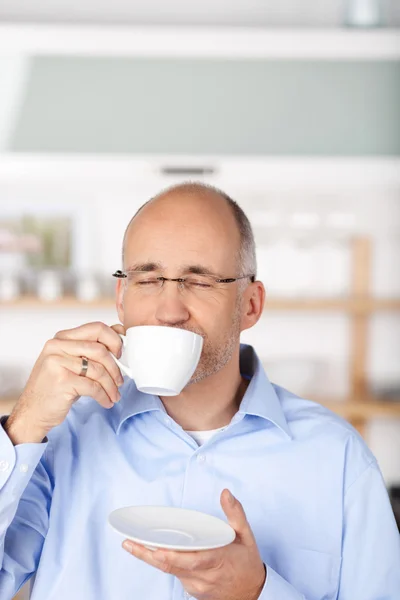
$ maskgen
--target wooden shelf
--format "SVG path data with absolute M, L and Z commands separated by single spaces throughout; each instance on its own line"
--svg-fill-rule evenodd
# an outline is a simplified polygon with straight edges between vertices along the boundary
M 17 400 L 17 398 L 13 398 L 7 397 L 1 398 L 0 396 L 0 413 L 5 414 L 9 414 L 12 410 Z
M 315 400 L 324 406 L 347 420 L 352 421 L 366 420 L 379 417 L 380 418 L 390 417 L 400 419 L 400 399 L 391 401 L 377 399 L 377 398 L 362 398 L 358 400 L 343 400 L 321 399 Z
M 326 298 L 316 299 L 312 298 L 296 299 L 270 298 L 266 298 L 265 311 L 272 310 L 285 310 L 294 311 L 298 310 L 325 311 L 339 311 L 358 314 L 366 314 L 378 311 L 400 311 L 400 299 L 384 299 L 362 298 L 344 298 L 332 299 Z
M 0 302 L 0 307 L 16 309 L 50 309 L 48 308 L 61 309 L 70 308 L 74 309 L 97 308 L 108 308 L 110 309 L 115 307 L 115 300 L 110 298 L 101 298 L 91 301 L 85 302 L 79 300 L 73 296 L 66 296 L 54 301 L 47 301 L 41 300 L 33 296 L 24 296 L 16 300 Z
M 319 299 L 313 298 L 276 298 L 267 296 L 265 307 L 265 312 L 278 310 L 287 311 L 336 311 L 345 312 L 353 314 L 364 315 L 375 312 L 382 311 L 400 311 L 400 299 L 347 298 L 323 298 Z M 46 309 L 50 308 L 59 309 L 73 309 L 100 308 L 111 309 L 115 307 L 115 300 L 110 298 L 102 298 L 92 301 L 86 302 L 80 301 L 72 296 L 67 296 L 55 301 L 44 301 L 32 296 L 27 296 L 11 301 L 0 302 L 0 308 L 25 309 Z

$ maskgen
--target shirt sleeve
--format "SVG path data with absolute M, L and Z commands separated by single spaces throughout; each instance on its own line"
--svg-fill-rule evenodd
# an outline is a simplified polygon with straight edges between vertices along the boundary
M 15 594 L 37 569 L 44 540 L 48 527 L 48 518 L 51 499 L 52 484 L 47 459 L 48 442 L 22 444 L 14 446 L 2 426 L 5 421 L 1 420 L 0 431 L 0 600 L 7 600 Z
M 267 574 L 265 584 L 260 596 L 259 595 L 259 600 L 307 600 L 305 596 L 299 592 L 289 583 L 275 571 L 271 567 L 267 566 Z
M 366 600 L 378 600 L 382 598 L 389 600 L 400 600 L 400 538 L 399 534 L 384 481 L 375 459 L 348 489 L 345 494 L 344 505 L 344 523 L 342 553 L 342 565 L 338 600 L 352 600 L 357 597 Z
M 384 481 L 377 463 L 374 459 L 344 494 L 344 516 L 342 554 L 342 563 L 337 600 L 352 600 L 356 599 L 371 600 L 400 600 L 400 537 Z M 267 578 L 259 600 L 307 600 L 307 598 L 267 565 Z

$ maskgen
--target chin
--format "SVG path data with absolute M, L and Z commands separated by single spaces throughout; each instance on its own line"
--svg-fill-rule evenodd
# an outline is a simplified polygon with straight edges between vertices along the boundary
M 195 384 L 200 382 L 202 381 L 211 375 L 215 372 L 215 370 L 207 369 L 200 365 L 192 376 L 188 384 L 187 385 Z
M 198 383 L 205 379 L 208 375 L 207 374 L 199 373 L 195 373 L 190 380 L 187 385 L 188 386 Z
M 205 367 L 198 368 L 193 375 L 188 384 L 189 385 L 199 383 L 204 380 L 220 371 L 226 364 L 216 366 L 218 365 L 214 365 L 209 367 L 208 369 Z

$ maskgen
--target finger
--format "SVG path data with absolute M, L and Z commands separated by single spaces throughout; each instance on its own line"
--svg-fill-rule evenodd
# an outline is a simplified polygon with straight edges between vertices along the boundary
M 193 572 L 199 573 L 202 571 L 220 568 L 223 563 L 223 558 L 224 554 L 223 549 L 218 549 L 207 551 L 193 551 L 195 552 L 185 551 L 177 552 L 172 550 L 160 549 L 154 553 L 154 558 L 169 565 L 173 569 L 188 573 Z
M 124 549 L 137 558 L 165 573 L 173 575 L 180 579 L 181 582 L 187 582 L 187 587 L 195 581 L 200 582 L 209 582 L 211 568 L 214 573 L 214 578 L 219 577 L 215 565 L 220 566 L 223 562 L 214 555 L 216 551 L 182 552 L 178 552 L 162 549 L 157 549 L 153 551 L 147 549 L 143 546 L 135 543 L 130 540 L 125 540 L 122 545 Z M 200 560 L 199 555 L 207 555 L 207 558 L 203 557 Z M 213 552 L 214 556 L 210 557 Z
M 71 329 L 60 331 L 54 336 L 56 339 L 83 340 L 88 340 L 98 342 L 102 344 L 118 358 L 121 356 L 122 348 L 122 342 L 120 337 L 115 330 L 101 322 L 91 322 Z
M 116 325 L 112 325 L 111 328 L 112 329 L 118 334 L 120 334 L 125 335 L 126 333 L 125 327 L 123 325 L 119 324 L 114 324 Z
M 94 399 L 103 407 L 107 409 L 112 408 L 114 404 L 102 386 L 99 382 L 85 377 L 81 377 L 70 372 L 69 373 L 69 382 L 72 389 L 76 396 L 76 397 L 87 396 Z
M 126 540 L 122 543 L 122 547 L 128 552 L 137 558 L 158 569 L 166 573 L 175 575 L 176 577 L 187 575 L 189 574 L 174 568 L 163 559 L 160 559 L 159 550 L 152 551 L 139 544 L 134 543 L 130 540 Z
M 114 381 L 106 369 L 102 364 L 92 360 L 88 360 L 88 366 L 86 374 L 84 378 L 90 379 L 99 382 L 106 393 L 110 401 L 114 403 L 118 402 L 120 399 L 120 393 Z M 59 364 L 70 371 L 74 374 L 80 376 L 82 365 L 82 357 L 68 356 L 61 356 L 57 357 Z
M 101 364 L 106 370 L 115 383 L 116 388 L 123 384 L 123 378 L 121 372 L 108 350 L 103 344 L 95 341 L 62 339 L 57 338 L 48 341 L 45 345 L 44 354 L 79 357 L 80 361 L 82 356 Z M 77 373 L 80 374 L 80 367 Z
M 248 522 L 243 508 L 241 504 L 231 493 L 228 489 L 224 489 L 221 495 L 221 505 L 230 525 L 235 531 L 238 537 L 237 541 L 239 541 L 246 545 L 251 546 L 255 544 L 255 538 Z

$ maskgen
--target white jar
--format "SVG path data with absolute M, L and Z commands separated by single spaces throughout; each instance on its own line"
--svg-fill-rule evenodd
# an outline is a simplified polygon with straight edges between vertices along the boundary
M 0 301 L 10 301 L 14 300 L 19 297 L 20 292 L 20 288 L 18 278 L 15 274 L 5 274 L 0 277 Z
M 99 287 L 97 283 L 95 278 L 86 275 L 77 280 L 76 289 L 76 295 L 77 299 L 83 302 L 91 302 L 99 297 Z
M 37 294 L 39 298 L 45 301 L 52 301 L 56 300 L 62 296 L 62 284 L 60 275 L 55 271 L 49 270 L 45 270 L 38 273 L 37 284 Z

